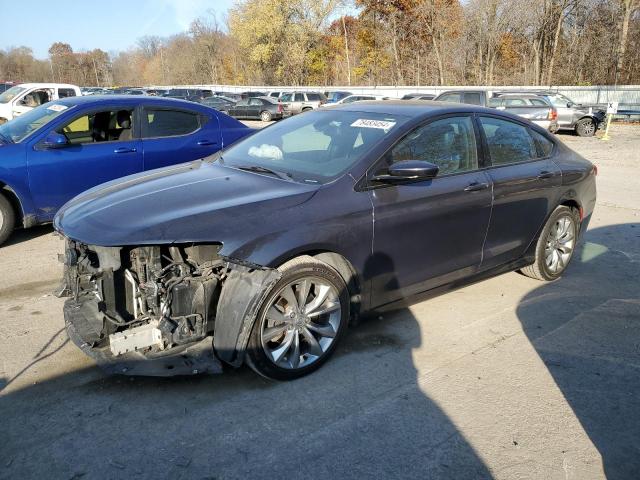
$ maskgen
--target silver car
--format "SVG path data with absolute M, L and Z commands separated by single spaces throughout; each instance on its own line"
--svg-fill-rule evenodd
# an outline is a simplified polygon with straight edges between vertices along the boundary
M 294 92 L 292 93 L 287 93 L 280 96 L 280 101 L 283 105 L 285 112 L 288 112 L 293 115 L 300 113 L 317 109 L 321 105 L 325 104 L 327 100 L 326 96 L 320 92 Z

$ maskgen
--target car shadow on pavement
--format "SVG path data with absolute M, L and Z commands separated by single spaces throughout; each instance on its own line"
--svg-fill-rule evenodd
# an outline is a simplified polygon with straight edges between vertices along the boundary
M 523 329 L 592 442 L 601 455 L 606 476 L 610 480 L 637 478 L 640 473 L 640 384 L 638 377 L 640 365 L 640 223 L 603 227 L 588 231 L 568 270 L 560 281 L 544 285 L 525 296 L 518 306 L 517 313 Z M 567 438 L 566 450 L 571 451 L 571 439 Z
M 313 374 L 292 382 L 272 382 L 258 376 L 246 368 L 226 371 L 223 375 L 167 378 L 139 378 L 104 375 L 94 368 L 85 368 L 49 380 L 0 395 L 0 416 L 3 420 L 3 438 L 0 455 L 9 478 L 122 478 L 136 475 L 145 478 L 252 478 L 275 475 L 290 478 L 354 478 L 477 479 L 492 478 L 489 470 L 453 422 L 421 389 L 411 351 L 421 346 L 421 326 L 408 308 L 368 320 L 349 331 L 333 359 Z M 381 272 L 393 284 L 393 264 L 376 263 L 386 267 Z
M 54 232 L 53 225 L 51 224 L 46 224 L 28 228 L 21 228 L 16 230 L 10 235 L 8 239 L 0 248 L 8 246 L 13 245 L 33 239 L 45 235 L 50 234 Z

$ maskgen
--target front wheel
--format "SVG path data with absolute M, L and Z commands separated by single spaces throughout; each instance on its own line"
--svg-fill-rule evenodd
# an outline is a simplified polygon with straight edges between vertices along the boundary
M 0 245 L 2 245 L 8 238 L 14 230 L 15 222 L 15 213 L 13 208 L 11 204 L 8 199 L 4 195 L 0 193 Z
M 292 380 L 317 370 L 333 353 L 347 326 L 349 315 L 349 299 L 345 282 L 339 274 L 330 266 L 305 255 L 292 260 L 281 267 L 282 276 L 276 284 L 261 306 L 250 336 L 247 351 L 248 365 L 258 373 L 268 378 L 279 380 Z
M 268 111 L 263 111 L 262 113 L 261 111 L 260 117 L 263 122 L 267 122 L 271 121 L 272 117 L 271 113 Z
M 596 131 L 596 125 L 594 120 L 590 118 L 584 118 L 577 122 L 575 129 L 577 134 L 582 137 L 589 137 L 594 135 Z
M 522 269 L 521 273 L 535 279 L 547 281 L 553 281 L 560 277 L 567 267 L 574 253 L 577 243 L 579 231 L 579 217 L 575 210 L 565 206 L 559 206 L 551 215 L 540 236 L 537 243 L 534 263 Z

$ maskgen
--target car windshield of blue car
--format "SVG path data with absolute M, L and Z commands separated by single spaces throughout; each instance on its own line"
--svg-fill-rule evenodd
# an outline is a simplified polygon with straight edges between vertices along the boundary
M 37 107 L 0 126 L 0 136 L 14 143 L 20 142 L 60 115 L 69 108 L 68 106 L 54 103 L 47 103 L 47 104 Z
M 7 90 L 3 93 L 0 96 L 0 103 L 5 104 L 9 102 L 22 92 L 26 90 L 27 89 L 22 87 L 16 86 L 14 86 Z
M 376 145 L 399 128 L 408 118 L 403 116 L 380 113 L 345 111 L 332 110 L 301 114 L 263 129 L 225 150 L 221 155 L 212 157 L 211 161 L 217 160 L 224 165 L 266 174 L 272 173 L 302 183 L 320 184 L 330 182 L 345 173 Z

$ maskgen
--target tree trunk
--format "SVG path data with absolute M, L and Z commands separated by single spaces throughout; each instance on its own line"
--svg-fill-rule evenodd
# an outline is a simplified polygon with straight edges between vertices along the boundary
M 445 85 L 444 78 L 443 65 L 439 47 L 435 35 L 431 35 L 434 52 L 436 56 L 437 62 L 438 71 L 439 85 Z
M 351 72 L 350 59 L 349 52 L 348 37 L 345 20 L 344 19 L 344 14 L 342 17 L 342 23 L 344 34 L 345 49 L 345 53 L 347 65 L 347 80 L 349 87 L 351 84 Z
M 547 75 L 547 84 L 552 85 L 553 72 L 556 54 L 559 38 L 564 17 L 564 5 L 561 5 L 560 10 L 558 17 L 552 46 Z
M 621 18 L 620 33 L 616 67 L 615 78 L 615 82 L 617 85 L 618 78 L 622 72 L 624 64 L 624 58 L 626 51 L 627 38 L 628 36 L 629 23 L 632 11 L 635 7 L 635 0 L 621 0 L 621 4 L 623 9 L 623 14 Z

